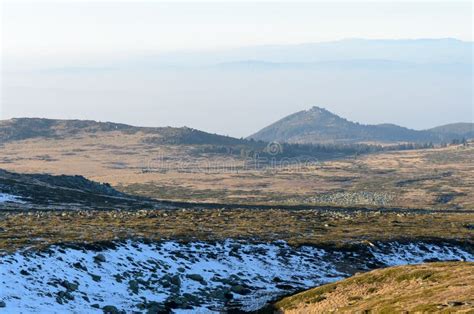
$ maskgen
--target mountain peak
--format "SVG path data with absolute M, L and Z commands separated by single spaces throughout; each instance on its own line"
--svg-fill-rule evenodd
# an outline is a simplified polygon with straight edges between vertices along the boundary
M 260 140 L 269 142 L 273 141 L 293 143 L 311 144 L 318 143 L 354 143 L 375 142 L 386 143 L 409 142 L 438 142 L 442 140 L 450 140 L 456 137 L 459 133 L 445 131 L 446 136 L 438 132 L 433 132 L 429 130 L 419 131 L 410 129 L 393 124 L 369 125 L 365 125 L 350 121 L 335 114 L 322 107 L 314 106 L 309 109 L 297 112 L 286 117 L 268 126 L 249 137 L 256 140 Z M 448 131 L 456 130 L 461 128 L 450 127 Z
M 326 112 L 329 113 L 329 111 L 322 107 L 316 106 L 314 106 L 309 109 L 305 111 L 311 112 L 326 113 Z

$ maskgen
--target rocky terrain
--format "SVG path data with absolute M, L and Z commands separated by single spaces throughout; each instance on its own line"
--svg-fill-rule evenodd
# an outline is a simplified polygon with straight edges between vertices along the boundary
M 336 204 L 344 206 L 350 206 L 353 204 L 364 204 L 372 206 L 387 206 L 393 200 L 395 196 L 390 193 L 361 191 L 363 192 L 343 192 L 329 193 L 316 196 L 307 200 L 311 203 L 332 204 Z
M 271 311 L 273 301 L 296 292 L 351 276 L 355 273 L 388 266 L 437 261 L 463 260 L 474 261 L 470 211 L 441 212 L 418 209 L 388 209 L 384 210 L 324 207 L 320 208 L 256 206 L 164 202 L 132 196 L 117 191 L 108 185 L 94 182 L 79 176 L 59 176 L 31 174 L 19 174 L 1 171 L 0 218 L 0 306 L 8 312 L 51 313 L 77 312 L 98 313 L 184 313 L 245 312 L 261 310 Z M 374 197 L 364 194 L 356 197 Z
M 108 184 L 102 184 L 88 180 L 82 176 L 71 176 L 63 175 L 57 176 L 45 174 L 20 174 L 10 172 L 0 169 L 0 202 L 2 211 L 53 210 L 67 208 L 70 210 L 85 209 L 134 209 L 152 208 L 157 203 L 142 197 L 133 196 L 122 193 L 114 189 Z
M 445 260 L 474 260 L 473 247 L 444 243 L 376 243 L 369 246 L 359 246 L 349 250 L 308 246 L 292 247 L 283 242 L 263 243 L 253 243 L 231 240 L 220 242 L 179 242 L 125 241 L 105 242 L 87 245 L 83 244 L 56 245 L 40 250 L 23 250 L 0 256 L 0 302 L 4 309 L 10 312 L 26 311 L 30 313 L 59 312 L 117 313 L 121 311 L 125 313 L 190 312 L 208 313 L 234 310 L 253 311 L 267 306 L 269 301 L 296 291 L 347 277 L 357 272 L 387 266 Z

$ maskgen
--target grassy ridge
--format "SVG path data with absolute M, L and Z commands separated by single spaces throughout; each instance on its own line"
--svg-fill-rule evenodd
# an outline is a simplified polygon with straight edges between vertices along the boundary
M 448 262 L 444 263 L 431 263 L 419 265 L 400 266 L 376 270 L 363 274 L 359 274 L 344 280 L 312 289 L 283 299 L 274 305 L 282 313 L 318 313 L 331 311 L 348 312 L 400 313 L 406 311 L 423 313 L 428 312 L 472 312 L 474 308 L 474 263 L 462 262 Z

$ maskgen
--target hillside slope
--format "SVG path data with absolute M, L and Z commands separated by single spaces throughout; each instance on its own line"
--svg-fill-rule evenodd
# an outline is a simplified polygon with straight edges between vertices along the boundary
M 350 278 L 331 284 L 326 285 L 306 291 L 284 299 L 275 304 L 281 313 L 317 313 L 337 311 L 342 313 L 367 312 L 383 313 L 416 312 L 471 312 L 474 308 L 473 298 L 474 292 L 474 263 L 460 262 L 449 262 L 447 263 L 432 263 L 408 266 L 400 266 L 376 270 L 367 273 L 356 275 Z
M 80 209 L 94 209 L 98 210 L 107 209 L 130 209 L 153 208 L 154 203 L 142 197 L 131 196 L 116 190 L 108 184 L 103 184 L 89 180 L 82 176 L 78 175 L 71 176 L 65 175 L 60 175 L 56 176 L 47 174 L 23 174 L 11 172 L 0 169 L 0 203 L 2 211 L 17 210 L 30 210 L 35 209 L 46 210 L 67 209 L 71 210 Z
M 428 131 L 447 136 L 455 136 L 467 138 L 474 138 L 474 123 L 452 123 L 454 124 L 449 124 L 436 127 L 429 129 Z
M 118 132 L 126 134 L 135 134 L 141 132 L 148 135 L 153 135 L 148 141 L 164 144 L 208 144 L 235 145 L 245 143 L 245 141 L 226 136 L 208 133 L 194 129 L 185 127 L 178 128 L 172 127 L 138 127 L 124 124 L 108 122 L 100 122 L 89 120 L 70 120 L 35 118 L 14 118 L 9 120 L 0 120 L 0 143 L 12 141 L 29 139 L 42 137 L 45 138 L 62 139 L 79 135 L 84 134 L 92 135 L 101 133 Z
M 418 131 L 392 124 L 364 125 L 345 119 L 334 114 L 323 108 L 315 106 L 308 110 L 301 111 L 290 115 L 266 127 L 254 134 L 248 137 L 256 140 L 285 142 L 292 143 L 348 143 L 369 142 L 373 141 L 390 143 L 399 142 L 434 142 L 447 141 L 467 135 L 469 135 L 468 126 L 464 126 L 460 129 L 467 131 L 462 133 L 454 127 L 450 127 L 446 126 L 429 130 Z
M 14 118 L 9 120 L 0 120 L 0 144 L 21 143 L 28 146 L 33 144 L 25 142 L 52 141 L 61 141 L 63 146 L 68 141 L 91 141 L 98 140 L 103 148 L 109 150 L 112 146 L 123 147 L 128 140 L 132 141 L 136 149 L 144 147 L 148 149 L 162 148 L 159 154 L 163 155 L 163 150 L 167 148 L 174 150 L 174 159 L 178 158 L 177 151 L 188 150 L 184 156 L 178 157 L 183 160 L 209 154 L 224 156 L 245 157 L 280 158 L 308 156 L 322 160 L 372 152 L 382 150 L 382 147 L 363 145 L 355 145 L 343 147 L 337 147 L 330 145 L 323 147 L 311 145 L 302 145 L 284 144 L 273 147 L 264 141 L 258 141 L 208 133 L 203 131 L 186 127 L 140 127 L 110 122 L 100 122 L 88 120 L 68 120 L 37 118 Z M 42 156 L 48 160 L 52 160 L 49 153 Z M 75 153 L 71 151 L 67 154 Z M 76 151 L 77 147 L 72 149 Z

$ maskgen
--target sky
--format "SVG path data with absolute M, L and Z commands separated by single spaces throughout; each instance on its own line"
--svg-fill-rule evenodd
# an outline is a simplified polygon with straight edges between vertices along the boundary
M 3 1 L 2 17 L 3 31 L 3 53 L 8 56 L 37 56 L 121 53 L 213 49 L 269 44 L 288 44 L 327 41 L 349 38 L 365 38 L 369 39 L 388 38 L 438 38 L 451 37 L 464 40 L 472 40 L 472 4 L 468 2 L 389 2 L 385 1 L 369 2 L 297 2 L 291 1 L 277 3 L 259 2 L 188 3 L 178 2 L 169 3 L 129 1 L 119 2 L 105 1 L 61 1 L 51 2 Z
M 341 40 L 350 38 L 385 39 L 452 38 L 472 43 L 472 2 L 386 1 L 308 2 L 238 2 L 86 1 L 56 1 L 52 2 L 9 0 L 1 2 L 1 45 L 2 61 L 0 119 L 27 116 L 105 120 L 151 126 L 188 126 L 223 134 L 245 136 L 287 114 L 319 105 L 351 119 L 366 123 L 392 122 L 418 129 L 461 120 L 472 120 L 472 67 L 449 72 L 418 70 L 391 72 L 385 68 L 354 71 L 290 69 L 270 73 L 261 69 L 246 71 L 202 69 L 203 63 L 184 64 L 183 54 L 201 60 L 205 54 L 206 66 L 235 59 L 220 56 L 236 50 L 235 55 L 251 59 L 255 50 L 270 45 L 288 46 Z M 438 114 L 447 110 L 442 106 L 455 107 L 459 113 Z M 433 115 L 418 115 L 427 108 L 435 109 Z M 305 62 L 290 51 L 291 62 Z M 307 83 L 308 77 L 317 82 L 313 86 Z M 184 66 L 178 70 L 164 66 Z M 252 52 L 242 54 L 242 47 Z M 360 77 L 366 77 L 366 82 L 360 82 Z M 391 94 L 393 99 L 384 104 Z M 161 67 L 155 67 L 158 59 Z

